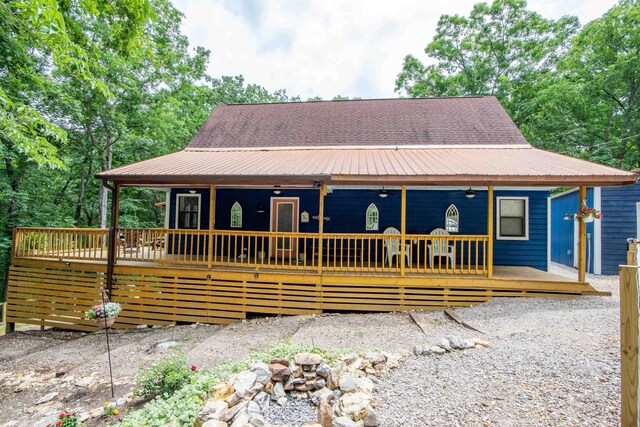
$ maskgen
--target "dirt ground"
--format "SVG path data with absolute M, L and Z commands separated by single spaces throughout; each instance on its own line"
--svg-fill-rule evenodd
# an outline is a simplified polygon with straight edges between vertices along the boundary
M 257 319 L 225 326 L 200 324 L 113 332 L 110 336 L 116 399 L 125 395 L 132 389 L 134 375 L 141 366 L 179 351 L 184 353 L 189 363 L 201 369 L 210 368 L 221 362 L 240 358 L 264 349 L 276 341 L 289 340 L 308 343 L 324 348 L 341 348 L 352 351 L 377 349 L 407 354 L 407 360 L 422 363 L 412 352 L 414 344 L 452 334 L 469 336 L 469 331 L 454 323 L 439 311 L 417 313 L 428 333 L 427 337 L 407 313 L 349 314 L 325 314 L 317 316 L 277 317 Z M 100 407 L 104 401 L 111 401 L 105 333 L 80 333 L 27 328 L 10 335 L 0 336 L 0 426 L 43 426 L 62 410 L 87 411 Z M 613 297 L 584 297 L 552 300 L 538 299 L 500 299 L 481 306 L 457 310 L 461 315 L 485 331 L 489 340 L 504 343 L 505 348 L 529 347 L 531 338 L 525 331 L 537 329 L 540 323 L 553 323 L 560 317 L 571 319 L 572 310 L 580 310 L 596 321 L 586 325 L 581 319 L 577 327 L 557 328 L 556 341 L 570 343 L 573 338 L 566 335 L 570 329 L 579 332 L 581 360 L 592 358 L 607 361 L 615 376 L 618 362 L 618 304 L 617 278 L 592 276 L 588 278 L 596 288 L 613 292 Z M 619 380 L 606 385 L 606 396 L 614 396 L 619 387 Z M 409 416 L 407 423 L 390 421 L 389 415 L 385 415 L 386 425 L 413 425 Z M 390 384 L 381 384 L 382 392 L 389 394 L 390 403 L 394 398 Z M 179 345 L 166 350 L 157 344 L 173 340 Z M 58 393 L 51 401 L 37 404 L 38 400 L 52 392 Z M 575 271 L 556 268 L 555 273 L 574 275 Z M 103 425 L 106 420 L 92 419 L 87 425 Z M 554 334 L 554 328 L 545 328 L 545 337 Z M 457 368 L 464 372 L 464 365 Z M 613 418 L 620 415 L 613 411 Z M 615 406 L 615 401 L 607 404 Z

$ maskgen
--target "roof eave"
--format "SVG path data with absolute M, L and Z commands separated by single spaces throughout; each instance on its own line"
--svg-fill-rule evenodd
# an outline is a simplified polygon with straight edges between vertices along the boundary
M 637 175 L 629 173 L 625 175 L 554 176 L 514 175 L 470 175 L 466 174 L 454 175 L 331 175 L 324 174 L 310 175 L 144 175 L 121 175 L 102 172 L 96 175 L 96 178 L 130 185 L 157 184 L 208 184 L 212 183 L 223 184 L 312 184 L 318 181 L 328 184 L 343 185 L 446 185 L 479 186 L 497 185 L 504 186 L 529 186 L 552 187 L 585 186 L 618 186 L 631 185 L 637 183 Z

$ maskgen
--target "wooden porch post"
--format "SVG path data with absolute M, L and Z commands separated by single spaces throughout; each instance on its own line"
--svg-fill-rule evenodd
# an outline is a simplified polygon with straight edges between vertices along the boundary
M 636 256 L 638 241 L 639 240 L 633 239 L 632 239 L 628 241 L 627 261 L 627 265 L 637 265 Z
M 639 315 L 638 308 L 637 267 L 633 266 L 620 266 L 620 330 L 621 360 L 621 426 L 638 426 L 638 349 L 639 345 L 638 338 L 639 331 L 638 326 L 638 319 Z
M 319 204 L 319 210 L 318 219 L 319 223 L 318 228 L 318 260 L 317 258 L 318 266 L 318 274 L 322 274 L 323 246 L 323 239 L 324 217 L 324 199 L 326 194 L 327 187 L 324 183 L 320 189 Z
M 579 220 L 578 264 L 578 282 L 584 282 L 586 277 L 586 223 Z M 581 186 L 579 191 L 578 212 L 582 207 L 583 201 L 585 201 L 587 196 L 587 190 L 585 186 Z
M 15 332 L 15 322 L 6 322 L 7 316 L 8 301 L 9 275 L 9 271 L 7 271 L 5 285 L 3 295 L 0 295 L 0 305 L 2 305 L 2 318 L 1 320 L 5 322 L 5 334 L 7 334 Z M 11 250 L 8 267 L 10 267 L 13 263 L 13 259 L 16 253 L 16 247 L 17 249 L 16 240 L 17 234 L 15 225 L 12 230 Z
M 494 243 L 493 245 L 494 235 L 493 229 L 494 225 L 494 189 L 493 185 L 489 185 L 488 188 L 487 227 L 488 242 L 487 240 L 487 278 L 491 279 L 493 275 L 493 251 Z
M 401 231 L 400 229 L 401 237 L 400 235 L 401 256 L 400 261 L 401 269 L 400 271 L 401 277 L 405 277 L 405 267 L 406 247 L 405 243 L 406 229 L 406 185 L 402 185 L 401 190 Z
M 213 249 L 214 245 L 213 238 L 213 232 L 215 228 L 215 184 L 210 184 L 210 193 L 209 216 L 209 228 L 208 239 L 208 268 L 211 269 L 213 260 Z
M 111 217 L 109 232 L 107 268 L 107 294 L 110 299 L 113 282 L 113 268 L 116 261 L 116 253 L 118 249 L 118 246 L 116 242 L 117 238 L 118 217 L 119 203 L 119 189 L 120 187 L 118 183 L 114 183 L 114 187 L 108 187 L 106 182 L 103 184 L 112 190 Z

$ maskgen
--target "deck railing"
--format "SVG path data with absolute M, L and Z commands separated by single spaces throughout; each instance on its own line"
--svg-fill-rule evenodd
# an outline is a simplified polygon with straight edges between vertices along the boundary
M 106 260 L 108 249 L 108 229 L 51 228 L 30 228 L 20 227 L 15 229 L 15 236 L 13 244 L 13 257 L 38 258 L 71 259 Z
M 317 233 L 295 233 L 222 230 L 195 230 L 118 228 L 116 262 L 150 262 L 164 264 L 229 267 L 241 267 L 334 272 L 399 273 L 403 270 L 408 273 L 487 274 L 488 235 L 405 235 L 404 242 L 400 234 L 360 233 L 325 233 L 322 237 Z M 15 232 L 14 257 L 49 258 L 71 260 L 106 260 L 108 249 L 108 229 L 32 228 L 18 227 Z

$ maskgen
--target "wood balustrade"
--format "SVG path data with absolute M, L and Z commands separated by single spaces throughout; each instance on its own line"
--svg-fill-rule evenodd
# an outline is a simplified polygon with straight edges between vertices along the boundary
M 224 230 L 206 230 L 118 228 L 116 262 L 148 262 L 161 264 L 250 268 L 304 271 L 317 271 L 320 262 L 323 271 L 331 272 L 378 273 L 400 274 L 400 263 L 405 263 L 407 273 L 475 274 L 488 274 L 488 235 L 450 235 L 442 236 L 407 234 L 403 243 L 401 235 L 392 235 L 365 233 L 326 233 L 321 237 L 316 233 L 295 233 Z M 106 260 L 108 248 L 108 229 L 29 228 L 16 227 L 13 256 L 25 258 L 50 258 L 70 260 Z M 401 245 L 405 245 L 405 259 L 401 259 Z
M 94 260 L 106 260 L 108 249 L 108 229 L 55 228 L 33 228 L 19 227 L 15 230 L 13 246 L 13 256 L 27 258 L 81 259 Z

